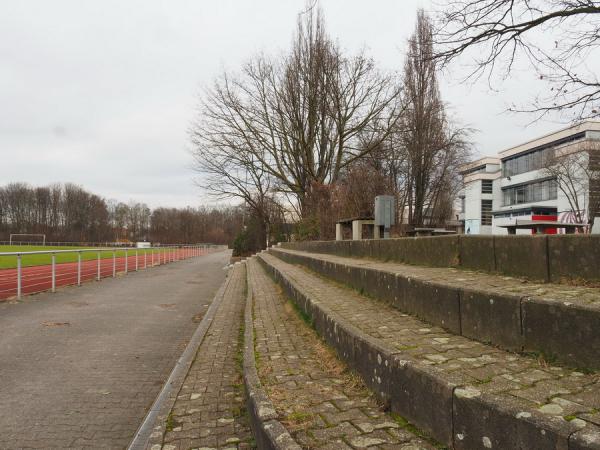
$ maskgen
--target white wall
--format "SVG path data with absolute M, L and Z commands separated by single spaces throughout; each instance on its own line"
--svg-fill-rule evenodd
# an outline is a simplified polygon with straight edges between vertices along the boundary
M 465 233 L 472 234 L 492 234 L 492 227 L 490 226 L 481 225 L 481 203 L 482 199 L 486 199 L 493 200 L 493 194 L 481 194 L 482 184 L 482 180 L 474 180 L 465 185 L 464 189 L 465 201 L 465 209 L 464 213 L 465 225 Z

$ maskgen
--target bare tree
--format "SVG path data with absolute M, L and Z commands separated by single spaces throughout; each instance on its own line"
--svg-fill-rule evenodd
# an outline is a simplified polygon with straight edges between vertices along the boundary
M 557 186 L 567 200 L 576 223 L 585 223 L 586 219 L 590 229 L 593 225 L 595 217 L 599 213 L 600 201 L 600 143 L 585 143 L 582 147 L 573 149 L 568 147 L 568 151 L 557 150 L 554 154 L 546 159 L 543 170 L 546 175 L 556 180 Z
M 345 56 L 327 35 L 320 12 L 315 8 L 309 8 L 300 18 L 291 51 L 280 58 L 256 57 L 245 65 L 240 76 L 223 75 L 207 93 L 202 104 L 199 120 L 192 127 L 191 134 L 198 171 L 205 175 L 201 186 L 218 195 L 239 197 L 252 206 L 253 199 L 273 201 L 275 192 L 292 197 L 299 216 L 310 214 L 306 209 L 312 186 L 336 182 L 342 169 L 371 151 L 387 136 L 396 120 L 399 106 L 399 88 L 392 75 L 382 75 L 375 67 L 373 61 L 362 54 L 352 57 Z M 360 145 L 367 139 L 370 145 Z
M 541 80 L 547 81 L 548 85 L 532 102 L 531 106 L 514 110 L 534 112 L 540 115 L 553 111 L 569 112 L 575 120 L 600 116 L 600 81 L 597 76 L 597 69 L 588 64 L 597 62 L 600 37 L 600 2 L 593 0 L 531 0 L 525 1 L 503 0 L 451 0 L 438 16 L 438 29 L 436 33 L 437 57 L 446 64 L 461 55 L 469 53 L 474 64 L 469 76 L 478 76 L 486 73 L 491 77 L 493 73 L 501 71 L 502 76 L 508 76 L 520 59 L 525 60 Z
M 437 77 L 437 65 L 433 57 L 433 30 L 431 21 L 421 9 L 418 13 L 415 31 L 409 41 L 409 50 L 405 62 L 403 79 L 405 108 L 400 117 L 395 154 L 391 157 L 398 161 L 396 169 L 400 176 L 399 187 L 402 197 L 401 204 L 406 206 L 408 214 L 408 223 L 414 226 L 422 226 L 426 221 L 426 216 L 431 217 L 447 196 L 448 190 L 456 188 L 458 176 L 457 167 L 465 161 L 468 155 L 468 145 L 466 141 L 467 130 L 453 127 L 446 117 L 445 106 L 440 95 Z

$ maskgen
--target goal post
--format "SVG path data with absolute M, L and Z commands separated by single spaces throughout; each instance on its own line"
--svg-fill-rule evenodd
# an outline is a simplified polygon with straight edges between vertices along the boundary
M 9 245 L 14 245 L 23 243 L 28 244 L 32 244 L 41 243 L 42 246 L 45 246 L 46 240 L 46 234 L 36 234 L 18 233 L 10 234 L 9 241 Z M 32 240 L 30 239 L 19 239 L 24 237 L 31 238 L 36 238 Z

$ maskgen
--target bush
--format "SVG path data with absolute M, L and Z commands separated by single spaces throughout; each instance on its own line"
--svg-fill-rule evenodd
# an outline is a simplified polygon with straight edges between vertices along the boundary
M 233 244 L 233 256 L 241 256 L 243 257 L 250 256 L 265 248 L 265 233 L 258 219 L 251 217 L 247 226 L 235 237 Z
M 295 236 L 296 240 L 300 241 L 317 240 L 320 238 L 320 223 L 319 218 L 314 216 L 304 218 L 297 222 L 295 226 Z

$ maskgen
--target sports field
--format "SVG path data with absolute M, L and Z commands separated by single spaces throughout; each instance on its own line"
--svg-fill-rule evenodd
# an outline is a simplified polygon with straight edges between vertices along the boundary
M 64 253 L 58 252 L 64 250 L 87 250 L 94 249 L 100 251 L 100 255 L 101 259 L 108 258 L 112 258 L 113 255 L 112 250 L 107 250 L 102 248 L 86 247 L 53 246 L 5 245 L 0 247 L 0 253 L 5 252 L 21 252 L 44 251 L 57 251 L 56 256 L 56 263 L 63 263 L 76 262 L 78 257 L 76 253 Z M 51 264 L 51 254 L 39 254 L 37 255 L 22 255 L 22 264 L 23 267 Z M 16 268 L 17 264 L 17 256 L 6 256 L 0 255 L 0 269 L 7 269 Z M 135 250 L 141 257 L 145 253 L 149 254 L 165 250 L 153 249 L 141 249 L 129 248 L 127 251 L 128 256 L 135 255 Z M 82 261 L 97 260 L 97 252 L 82 252 Z M 125 250 L 117 250 L 116 257 L 125 257 Z
M 47 254 L 22 256 L 23 267 L 21 271 L 21 293 L 26 294 L 44 291 L 57 287 L 76 284 L 108 277 L 113 277 L 118 274 L 146 269 L 158 265 L 162 265 L 212 252 L 211 250 L 195 248 L 127 249 L 127 258 L 125 249 L 116 250 L 114 260 L 112 251 L 105 248 L 75 247 L 68 248 L 62 247 L 20 246 L 0 246 L 0 252 L 13 251 L 21 252 L 30 251 L 47 251 L 90 249 L 95 251 L 82 253 L 82 265 L 77 264 L 77 252 L 67 253 L 56 253 L 56 265 L 53 271 L 51 264 L 51 255 Z M 0 256 L 0 300 L 13 297 L 18 294 L 18 270 L 16 270 L 16 256 Z M 100 260 L 98 260 L 98 252 L 100 252 Z

